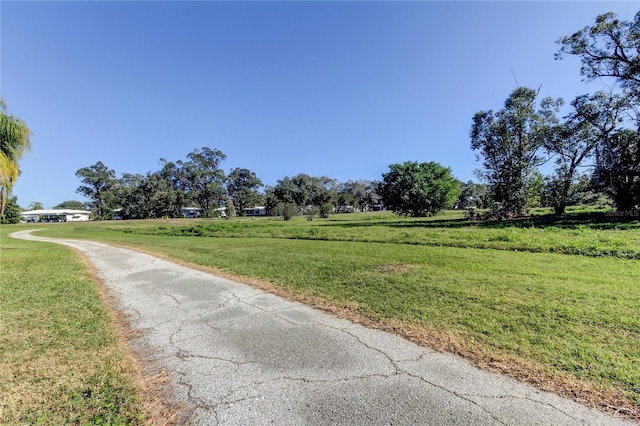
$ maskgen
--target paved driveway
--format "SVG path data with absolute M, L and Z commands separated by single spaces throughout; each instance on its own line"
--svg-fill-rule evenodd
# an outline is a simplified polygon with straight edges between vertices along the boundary
M 631 424 L 590 409 L 573 402 L 519 383 L 507 377 L 478 370 L 460 358 L 421 347 L 394 335 L 366 328 L 253 288 L 134 251 L 92 242 L 35 237 L 26 231 L 12 234 L 17 238 L 56 242 L 81 250 L 97 268 L 101 277 L 118 299 L 122 310 L 130 317 L 133 327 L 142 331 L 142 336 L 133 341 L 134 348 L 145 350 L 151 361 L 158 363 L 170 373 L 175 398 L 192 412 L 190 424 L 197 425 L 491 425 L 616 425 Z

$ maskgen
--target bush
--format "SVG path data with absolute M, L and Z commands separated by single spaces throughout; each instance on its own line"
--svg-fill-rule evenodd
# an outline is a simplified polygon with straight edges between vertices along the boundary
M 307 219 L 307 221 L 312 221 L 314 217 L 314 216 L 318 214 L 318 210 L 315 206 L 311 206 L 304 209 L 304 214 Z
M 292 203 L 283 203 L 278 206 L 278 209 L 284 220 L 287 221 L 291 219 L 295 216 L 298 215 L 298 208 L 296 204 Z
M 17 203 L 17 198 L 16 196 L 6 199 L 6 204 L 4 214 L 0 218 L 0 224 L 15 224 L 20 222 L 21 218 L 21 210 Z
M 322 206 L 321 205 L 320 211 L 319 213 L 322 218 L 328 218 L 331 212 L 332 214 L 334 207 L 332 204 L 327 203 Z

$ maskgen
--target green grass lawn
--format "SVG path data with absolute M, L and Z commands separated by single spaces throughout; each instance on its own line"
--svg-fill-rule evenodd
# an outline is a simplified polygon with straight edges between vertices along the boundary
M 154 416 L 148 410 L 149 406 L 140 399 L 141 389 L 135 378 L 138 373 L 114 326 L 113 320 L 96 285 L 79 255 L 59 245 L 28 242 L 7 238 L 7 233 L 18 228 L 4 225 L 0 231 L 0 425 L 121 424 L 146 424 Z
M 216 220 L 181 220 L 51 224 L 42 226 L 41 235 L 92 239 L 134 247 L 195 264 L 221 269 L 233 274 L 265 280 L 293 294 L 311 297 L 352 311 L 362 318 L 398 331 L 427 330 L 457 343 L 442 347 L 466 355 L 479 364 L 489 365 L 566 395 L 576 393 L 580 399 L 623 408 L 623 413 L 640 416 L 640 227 L 637 222 L 616 223 L 582 217 L 550 222 L 541 216 L 514 222 L 466 222 L 458 212 L 425 219 L 402 218 L 382 213 L 337 215 L 308 222 L 302 217 L 286 222 L 276 218 Z

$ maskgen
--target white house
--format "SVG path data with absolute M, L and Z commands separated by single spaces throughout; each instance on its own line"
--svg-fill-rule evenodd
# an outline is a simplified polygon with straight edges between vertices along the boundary
M 83 210 L 55 209 L 50 210 L 34 210 L 21 212 L 22 221 L 27 222 L 65 222 L 84 221 L 88 221 L 91 212 Z
M 182 207 L 181 210 L 184 218 L 196 218 L 201 216 L 202 214 L 202 208 L 196 207 Z
M 262 206 L 254 206 L 256 207 L 248 208 L 244 208 L 243 211 L 245 216 L 266 216 L 267 212 L 266 207 Z

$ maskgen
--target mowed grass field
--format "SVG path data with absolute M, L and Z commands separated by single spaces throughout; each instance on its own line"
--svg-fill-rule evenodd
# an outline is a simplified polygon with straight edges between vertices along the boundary
M 309 222 L 303 217 L 286 222 L 277 218 L 198 219 L 19 225 L 10 229 L 41 228 L 40 235 L 95 240 L 134 248 L 220 272 L 370 325 L 396 332 L 422 344 L 462 355 L 481 367 L 504 372 L 519 379 L 617 414 L 640 419 L 640 225 L 639 221 L 610 222 L 616 218 L 594 215 L 572 216 L 557 222 L 541 216 L 510 222 L 469 222 L 458 212 L 450 212 L 427 219 L 403 218 L 387 213 L 341 214 Z M 36 245 L 19 256 L 30 256 L 29 250 L 43 250 Z

